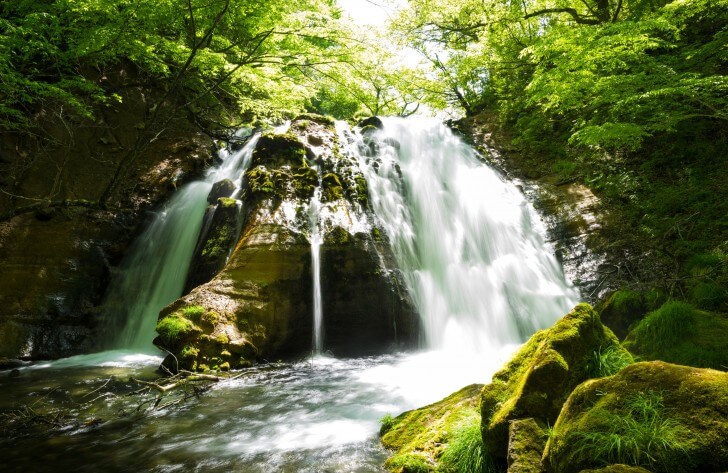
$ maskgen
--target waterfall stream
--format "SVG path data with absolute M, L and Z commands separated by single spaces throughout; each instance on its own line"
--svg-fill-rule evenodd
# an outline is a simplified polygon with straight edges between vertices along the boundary
M 357 160 L 368 183 L 373 222 L 388 237 L 404 281 L 423 320 L 427 350 L 346 360 L 317 356 L 304 362 L 269 364 L 250 369 L 244 376 L 221 382 L 187 408 L 110 423 L 99 428 L 80 427 L 61 438 L 24 438 L 0 450 L 9 471 L 160 471 L 319 472 L 323 471 L 378 472 L 387 454 L 378 442 L 379 418 L 431 403 L 471 383 L 484 383 L 535 330 L 548 326 L 577 303 L 578 292 L 567 282 L 544 237 L 542 222 L 515 186 L 480 161 L 475 151 L 434 120 L 411 119 L 384 119 L 384 129 L 362 136 L 341 122 L 337 126 L 344 153 Z M 249 162 L 257 140 L 253 137 L 243 149 L 227 157 L 202 180 L 185 185 L 155 217 L 135 244 L 108 299 L 129 320 L 119 345 L 143 351 L 150 350 L 158 311 L 181 294 L 211 185 L 224 177 L 237 181 Z M 39 393 L 52 382 L 54 392 L 86 392 L 113 379 L 150 376 L 160 357 L 86 355 L 23 368 L 23 385 L 0 378 L 0 405 L 22 401 L 35 386 Z M 307 210 L 311 234 L 314 315 L 318 327 L 322 318 L 319 252 L 322 240 L 319 187 Z M 110 409 L 127 402 L 126 410 L 134 411 L 133 398 L 119 396 L 105 405 Z M 322 351 L 322 333 L 314 331 L 314 353 Z
M 578 302 L 578 292 L 565 278 L 552 250 L 544 242 L 544 229 L 538 216 L 519 191 L 478 159 L 474 150 L 436 120 L 423 118 L 384 118 L 384 129 L 363 137 L 346 133 L 346 125 L 339 124 L 339 131 L 350 144 L 348 152 L 356 156 L 368 182 L 371 202 L 379 223 L 389 237 L 400 269 L 422 318 L 427 346 L 448 353 L 479 355 L 507 345 L 521 343 L 537 330 L 549 326 Z
M 323 316 L 321 284 L 320 250 L 323 239 L 319 222 L 321 206 L 321 184 L 320 182 L 315 190 L 309 206 L 310 236 L 311 249 L 313 292 L 313 354 L 320 355 L 323 350 Z
M 243 172 L 247 168 L 258 138 L 256 134 L 241 149 L 231 154 L 223 150 L 220 156 L 222 160 L 219 165 L 210 169 L 202 179 L 186 184 L 176 191 L 165 205 L 152 216 L 151 221 L 129 250 L 110 286 L 110 290 L 106 297 L 106 318 L 124 322 L 124 328 L 114 342 L 117 348 L 148 352 L 154 350 L 152 341 L 156 334 L 155 329 L 158 315 L 162 308 L 176 299 L 182 294 L 191 261 L 202 225 L 208 195 L 214 183 L 228 178 L 240 188 Z

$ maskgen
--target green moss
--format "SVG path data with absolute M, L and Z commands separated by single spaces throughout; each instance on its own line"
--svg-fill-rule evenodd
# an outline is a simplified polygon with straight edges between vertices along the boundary
M 728 315 L 699 311 L 689 304 L 683 302 L 669 301 L 643 319 L 628 336 L 624 343 L 624 347 L 644 361 L 657 359 L 665 361 L 699 367 L 723 369 L 728 365 Z
M 205 323 L 211 326 L 213 326 L 217 323 L 219 319 L 219 315 L 217 312 L 213 311 L 208 311 L 203 313 L 201 320 Z
M 368 199 L 368 185 L 366 179 L 361 175 L 354 176 L 356 195 L 357 200 L 362 206 L 366 208 L 369 202 Z
M 246 194 L 251 194 L 257 196 L 268 196 L 273 194 L 275 190 L 273 182 L 271 178 L 271 173 L 263 166 L 258 166 L 246 172 Z
M 313 195 L 314 191 L 318 184 L 318 175 L 315 169 L 308 167 L 300 167 L 292 176 L 292 183 L 296 197 L 300 199 L 310 199 Z
M 180 315 L 194 321 L 198 321 L 205 312 L 205 308 L 201 306 L 197 305 L 188 306 L 183 308 L 179 311 Z
M 345 198 L 344 191 L 339 177 L 333 173 L 327 173 L 322 177 L 323 197 L 323 201 L 330 202 Z
M 199 349 L 191 345 L 185 345 L 180 353 L 180 358 L 187 359 L 192 358 L 196 358 L 199 354 Z
M 193 334 L 201 332 L 199 328 L 191 321 L 185 318 L 180 316 L 175 313 L 167 316 L 157 322 L 156 330 L 165 346 L 166 347 L 173 347 L 178 345 Z
M 237 200 L 233 198 L 222 197 L 217 199 L 217 204 L 220 206 L 224 208 L 237 208 L 238 202 Z
M 728 397 L 728 377 L 722 372 L 656 362 L 632 364 L 613 376 L 586 382 L 575 389 L 564 406 L 545 449 L 543 459 L 547 471 L 575 473 L 587 468 L 597 468 L 617 463 L 646 467 L 655 472 L 683 472 L 724 471 L 728 466 L 728 445 L 724 441 L 728 433 L 728 424 L 724 422 L 725 402 Z
M 423 454 L 416 453 L 409 453 L 390 458 L 386 461 L 384 466 L 394 473 L 426 473 L 434 471 L 434 467 L 430 460 Z
M 388 417 L 382 427 L 382 442 L 385 447 L 396 450 L 395 454 L 386 461 L 385 466 L 393 472 L 406 471 L 434 471 L 438 468 L 440 456 L 456 438 L 456 431 L 479 423 L 477 403 L 480 385 L 471 385 L 438 402 L 422 408 L 406 412 L 394 418 Z M 405 468 L 425 468 L 425 470 L 406 470 Z
M 222 371 L 228 371 L 230 370 L 230 366 L 229 362 L 222 362 L 218 367 L 219 370 Z
M 532 417 L 545 424 L 554 422 L 572 389 L 589 377 L 589 364 L 593 362 L 593 352 L 610 348 L 621 350 L 618 341 L 608 328 L 602 325 L 596 312 L 587 304 L 579 304 L 551 328 L 537 332 L 514 356 L 503 369 L 493 375 L 491 384 L 484 387 L 481 397 L 481 414 L 484 444 L 488 453 L 495 459 L 506 459 L 509 420 Z

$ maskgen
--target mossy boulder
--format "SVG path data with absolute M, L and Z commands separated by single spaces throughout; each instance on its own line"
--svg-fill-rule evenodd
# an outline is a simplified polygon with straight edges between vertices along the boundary
M 610 328 L 619 339 L 623 339 L 628 334 L 630 327 L 644 317 L 647 312 L 646 302 L 639 292 L 623 289 L 614 292 L 602 302 L 595 307 L 600 316 L 602 323 Z
M 546 441 L 546 426 L 536 419 L 529 418 L 527 419 L 520 419 L 511 421 L 509 427 L 508 458 L 508 473 L 541 473 L 541 458 Z
M 384 128 L 384 124 L 380 118 L 376 116 L 372 116 L 364 119 L 358 122 L 357 125 L 359 128 L 363 129 L 367 127 L 372 127 L 372 128 L 381 130 Z
M 446 471 L 439 461 L 454 439 L 459 430 L 478 423 L 478 402 L 479 392 L 482 386 L 474 384 L 464 388 L 442 400 L 428 406 L 406 412 L 392 419 L 388 418 L 384 421 L 380 432 L 383 446 L 396 451 L 385 463 L 385 467 L 394 473 L 400 473 Z
M 304 144 L 295 135 L 289 134 L 263 134 L 259 139 L 252 156 L 251 167 L 262 165 L 271 168 L 276 168 L 287 165 L 294 166 L 300 166 L 305 164 L 306 154 L 306 149 Z
M 209 204 L 216 204 L 219 198 L 228 198 L 232 196 L 236 189 L 236 187 L 232 180 L 228 179 L 223 179 L 213 184 L 212 188 L 209 194 L 207 199 Z
M 609 348 L 621 351 L 618 340 L 610 330 L 601 323 L 598 315 L 590 305 L 583 303 L 578 305 L 551 328 L 537 332 L 500 371 L 493 375 L 492 382 L 484 387 L 481 398 L 481 407 L 483 438 L 486 449 L 492 457 L 504 461 L 507 455 L 509 422 L 516 419 L 533 418 L 541 422 L 553 424 L 568 396 L 574 388 L 589 377 L 595 353 Z
M 668 472 L 683 473 L 728 472 L 728 374 L 720 371 L 675 365 L 659 361 L 634 363 L 611 377 L 587 381 L 576 388 L 568 398 L 554 427 L 543 456 L 543 464 L 547 472 L 574 473 L 591 468 L 600 468 L 617 463 L 644 467 L 656 473 Z
M 668 301 L 658 309 L 650 313 L 636 325 L 624 341 L 624 347 L 643 360 L 660 360 L 692 366 L 720 369 L 724 370 L 728 369 L 728 315 L 699 310 L 686 302 Z
M 319 114 L 311 113 L 304 113 L 296 116 L 292 122 L 294 125 L 296 122 L 307 121 L 313 122 L 331 127 L 335 126 L 335 119 L 332 117 Z
M 164 309 L 157 324 L 156 329 L 159 335 L 155 340 L 155 344 L 165 348 L 170 353 L 163 362 L 164 366 L 173 372 L 183 369 L 194 371 L 228 371 L 231 367 L 240 368 L 250 366 L 250 360 L 255 357 L 256 348 L 239 333 L 232 333 L 221 318 L 219 314 L 200 305 L 188 305 L 177 303 Z

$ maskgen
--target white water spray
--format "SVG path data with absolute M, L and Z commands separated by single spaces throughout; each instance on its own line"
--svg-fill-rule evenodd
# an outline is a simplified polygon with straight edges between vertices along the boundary
M 207 197 L 214 183 L 223 179 L 230 179 L 240 188 L 243 173 L 248 166 L 259 137 L 255 134 L 240 151 L 229 154 L 225 151 L 221 152 L 222 163 L 208 171 L 203 179 L 185 185 L 175 193 L 162 209 L 155 214 L 146 230 L 137 238 L 120 267 L 120 272 L 112 282 L 106 300 L 107 316 L 124 321 L 124 329 L 116 341 L 117 347 L 141 351 L 153 351 L 152 341 L 155 336 L 157 317 L 162 308 L 181 296 L 200 231 L 207 202 Z

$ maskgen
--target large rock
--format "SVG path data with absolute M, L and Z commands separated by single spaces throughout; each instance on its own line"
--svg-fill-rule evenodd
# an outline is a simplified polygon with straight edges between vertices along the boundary
M 331 125 L 323 120 L 302 118 L 292 122 L 290 134 L 262 136 L 243 181 L 243 226 L 240 238 L 224 269 L 211 280 L 169 306 L 160 314 L 158 343 L 173 353 L 183 368 L 200 370 L 244 367 L 257 360 L 304 353 L 312 350 L 313 318 L 313 289 L 311 244 L 312 224 L 311 205 L 317 186 L 322 183 L 318 228 L 324 239 L 320 252 L 323 317 L 324 348 L 341 355 L 358 355 L 382 352 L 394 346 L 413 345 L 418 337 L 418 318 L 392 267 L 393 257 L 381 234 L 371 227 L 370 218 L 360 199 L 361 186 L 357 184 L 355 163 L 336 153 L 336 135 Z M 185 336 L 176 338 L 164 336 L 165 326 L 186 326 Z M 187 315 L 199 312 L 208 319 L 204 324 Z M 172 357 L 165 364 L 172 366 Z
M 508 453 L 508 430 L 510 420 L 533 418 L 541 422 L 553 424 L 571 391 L 583 381 L 594 375 L 594 366 L 600 353 L 615 350 L 619 353 L 625 353 L 613 333 L 601 324 L 598 314 L 587 304 L 583 303 L 578 305 L 551 328 L 537 332 L 500 371 L 493 375 L 492 382 L 483 388 L 481 402 L 481 411 L 484 446 L 490 455 L 504 463 Z
M 39 125 L 46 140 L 41 142 L 36 137 L 0 132 L 0 185 L 8 193 L 0 193 L 0 350 L 0 356 L 31 358 L 57 358 L 101 348 L 105 334 L 100 331 L 103 309 L 99 307 L 112 272 L 143 223 L 148 209 L 168 198 L 178 185 L 198 174 L 212 158 L 212 140 L 198 132 L 186 117 L 171 117 L 161 112 L 160 119 L 170 118 L 169 125 L 163 132 L 144 125 L 149 108 L 165 92 L 138 86 L 140 82 L 128 65 L 119 65 L 117 71 L 106 71 L 110 84 L 123 100 L 113 106 L 98 108 L 96 120 L 82 120 L 69 129 L 50 108 Z M 28 213 L 23 208 L 46 200 L 46 207 Z M 103 195 L 108 197 L 103 208 L 96 204 Z
M 565 403 L 544 453 L 543 463 L 548 472 L 569 473 L 620 463 L 645 467 L 654 472 L 697 473 L 728 472 L 728 376 L 725 372 L 674 365 L 658 361 L 633 364 L 611 377 L 588 381 L 576 388 Z

